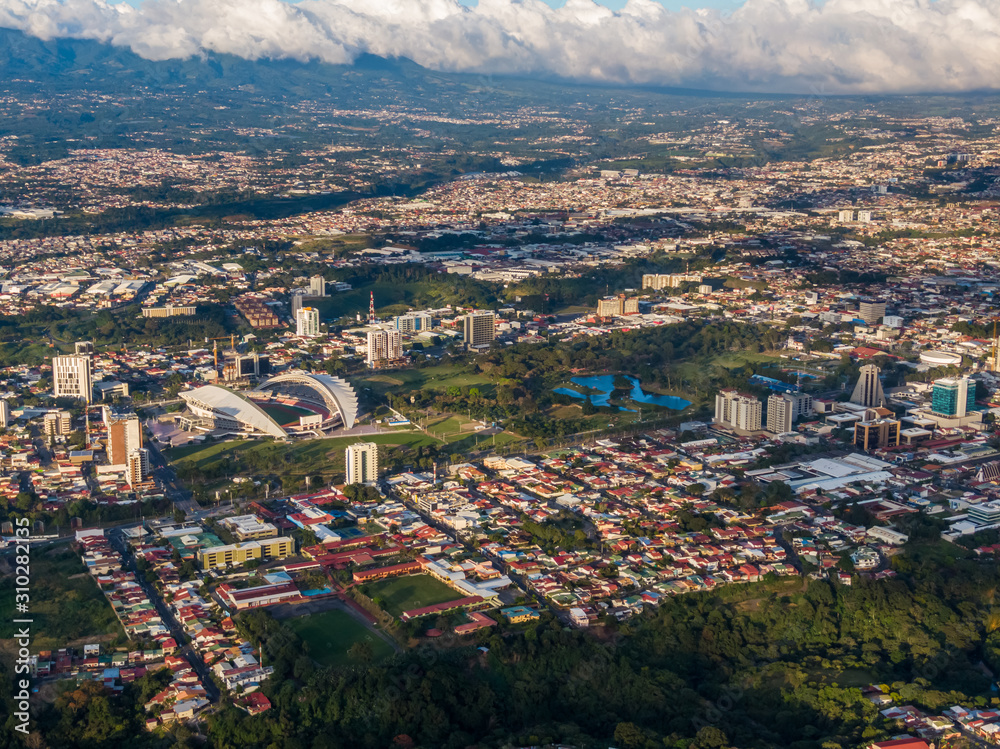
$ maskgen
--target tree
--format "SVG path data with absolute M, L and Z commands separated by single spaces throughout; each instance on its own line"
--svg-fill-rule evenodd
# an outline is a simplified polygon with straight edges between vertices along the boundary
M 368 663 L 372 661 L 374 654 L 372 647 L 368 642 L 363 640 L 357 642 L 349 649 L 348 654 L 351 658 L 364 663 Z

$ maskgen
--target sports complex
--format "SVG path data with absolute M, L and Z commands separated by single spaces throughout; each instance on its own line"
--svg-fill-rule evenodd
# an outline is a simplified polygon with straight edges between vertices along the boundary
M 339 428 L 352 429 L 358 416 L 358 399 L 352 386 L 341 378 L 323 374 L 294 371 L 280 374 L 265 381 L 252 390 L 237 391 L 218 385 L 207 385 L 179 393 L 185 404 L 187 413 L 182 417 L 193 430 L 214 432 L 241 437 L 269 436 L 279 438 L 324 434 Z

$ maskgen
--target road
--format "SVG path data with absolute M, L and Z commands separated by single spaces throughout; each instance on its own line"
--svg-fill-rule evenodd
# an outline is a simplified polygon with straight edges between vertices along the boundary
M 197 502 L 193 498 L 192 493 L 179 484 L 175 471 L 169 465 L 153 439 L 143 441 L 149 452 L 153 475 L 163 488 L 166 496 L 174 503 L 175 507 L 182 510 L 189 515 L 201 509 Z
M 116 529 L 107 534 L 110 543 L 121 555 L 125 562 L 125 568 L 134 573 L 136 579 L 149 599 L 153 603 L 163 622 L 168 628 L 180 648 L 177 654 L 189 661 L 201 680 L 209 699 L 213 704 L 219 701 L 220 693 L 212 678 L 212 674 L 197 651 L 192 647 L 182 627 L 157 592 L 137 569 L 134 555 L 129 552 L 124 535 L 121 530 Z

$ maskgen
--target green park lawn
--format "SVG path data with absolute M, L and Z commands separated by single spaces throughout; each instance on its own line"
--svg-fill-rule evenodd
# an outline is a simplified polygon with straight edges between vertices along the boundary
M 177 469 L 191 467 L 203 472 L 210 471 L 217 465 L 226 460 L 236 467 L 234 475 L 248 472 L 248 466 L 255 463 L 254 452 L 257 460 L 266 460 L 258 473 L 277 473 L 290 476 L 322 475 L 326 476 L 344 471 L 344 451 L 348 445 L 362 441 L 393 447 L 402 446 L 409 448 L 439 444 L 439 440 L 418 431 L 394 431 L 387 433 L 361 436 L 303 440 L 288 444 L 281 444 L 268 440 L 238 440 L 173 448 L 164 452 L 165 456 Z
M 462 594 L 429 575 L 421 574 L 381 580 L 367 584 L 368 594 L 372 599 L 381 601 L 382 608 L 392 616 L 398 617 L 405 611 L 463 598 Z
M 367 627 L 347 612 L 337 609 L 320 613 L 306 615 L 286 622 L 303 641 L 310 657 L 322 666 L 342 667 L 352 665 L 360 665 L 359 660 L 349 654 L 351 647 L 359 642 L 367 642 L 371 648 L 374 661 L 380 660 L 391 655 L 393 651 L 391 646 L 384 640 L 371 632 Z
M 452 386 L 465 387 L 478 387 L 485 395 L 491 392 L 494 386 L 492 380 L 485 375 L 462 371 L 451 365 L 439 365 L 427 367 L 396 370 L 371 374 L 356 379 L 380 395 L 387 392 L 402 393 L 422 389 L 442 390 Z

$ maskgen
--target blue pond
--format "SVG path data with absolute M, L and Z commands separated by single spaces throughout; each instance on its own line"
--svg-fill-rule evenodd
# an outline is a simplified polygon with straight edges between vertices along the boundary
M 570 380 L 575 384 L 598 391 L 588 396 L 571 388 L 555 388 L 553 392 L 584 400 L 588 398 L 594 406 L 611 406 L 610 397 L 614 389 L 615 375 L 596 375 L 594 376 L 575 377 Z M 656 405 L 676 410 L 681 410 L 691 404 L 688 400 L 675 396 L 667 396 L 645 393 L 642 389 L 638 379 L 631 377 L 626 378 L 633 384 L 629 396 L 633 402 Z M 629 409 L 619 406 L 620 411 L 634 411 L 634 409 Z

